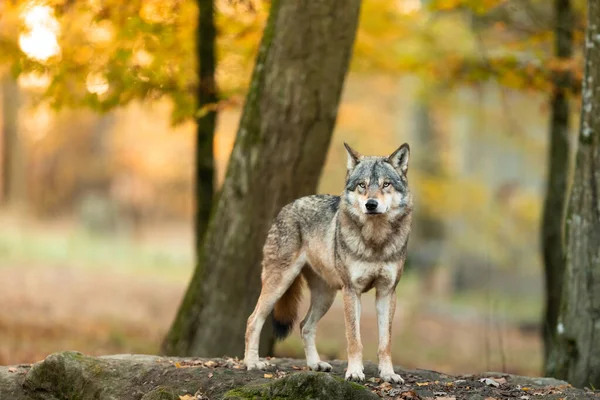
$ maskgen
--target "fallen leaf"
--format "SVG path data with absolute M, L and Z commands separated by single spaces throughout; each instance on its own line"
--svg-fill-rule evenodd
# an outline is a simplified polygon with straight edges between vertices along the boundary
M 273 378 L 273 374 L 264 374 L 264 378 L 271 379 L 269 378 Z
M 518 398 L 521 400 L 529 400 L 530 398 L 530 396 L 526 395 L 524 395 Z
M 194 396 L 195 396 L 195 400 L 210 400 L 208 396 L 202 392 L 201 391 L 197 391 Z
M 8 372 L 13 373 L 17 371 L 17 368 L 13 367 L 9 367 L 8 370 Z
M 211 368 L 217 365 L 217 363 L 211 360 L 204 362 L 204 366 Z
M 436 397 L 436 400 L 456 400 L 456 397 L 452 396 L 446 396 L 442 397 Z
M 490 378 L 494 380 L 501 385 L 507 383 L 507 380 L 503 377 L 499 377 L 501 378 Z
M 292 365 L 292 369 L 297 370 L 302 370 L 302 367 L 299 367 L 295 365 Z
M 431 382 L 417 382 L 416 385 L 419 386 L 427 386 L 431 384 Z
M 405 391 L 400 394 L 400 398 L 403 399 L 408 400 L 417 399 L 419 398 L 414 391 Z
M 195 400 L 195 397 L 191 395 L 187 394 L 185 395 L 180 395 L 179 398 L 181 400 Z
M 212 378 L 214 375 L 212 372 L 208 374 L 208 378 Z
M 501 385 L 493 379 L 489 378 L 483 378 L 478 381 L 485 383 L 484 384 L 488 386 L 498 387 Z
M 180 363 L 181 362 L 175 362 L 175 364 L 174 364 L 176 368 L 181 368 L 182 367 Z

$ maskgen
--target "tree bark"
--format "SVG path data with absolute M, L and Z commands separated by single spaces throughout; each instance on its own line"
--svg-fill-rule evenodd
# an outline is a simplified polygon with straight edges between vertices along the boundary
M 20 104 L 20 91 L 17 82 L 13 79 L 9 77 L 4 79 L 2 83 L 2 134 L 0 137 L 2 141 L 0 148 L 2 150 L 1 159 L 2 165 L 1 186 L 1 204 L 8 206 L 13 206 L 21 202 L 25 201 L 25 194 L 26 188 L 24 170 L 24 150 L 19 136 L 18 125 L 18 115 Z
M 567 243 L 563 293 L 558 319 L 555 343 L 551 350 L 547 368 L 551 375 L 565 379 L 575 386 L 600 387 L 600 192 L 600 39 L 600 0 L 589 0 L 588 5 L 588 20 L 586 38 L 586 63 L 582 94 L 582 113 L 574 178 L 569 204 L 565 235 Z
M 344 80 L 348 67 L 359 16 L 360 0 L 310 0 L 284 1 L 274 0 L 263 36 L 243 114 L 223 187 L 210 221 L 194 275 L 163 348 L 167 354 L 212 356 L 217 355 L 243 356 L 246 319 L 254 307 L 259 294 L 262 247 L 272 220 L 283 206 L 296 198 L 315 192 L 334 126 Z M 270 327 L 265 326 L 261 343 L 262 354 L 272 352 L 273 339 Z
M 195 163 L 195 197 L 196 205 L 194 233 L 196 249 L 200 249 L 208 223 L 214 195 L 214 165 L 213 144 L 216 125 L 217 110 L 216 106 L 218 99 L 215 76 L 216 66 L 216 57 L 215 53 L 216 33 L 214 18 L 214 5 L 213 0 L 198 0 L 199 16 L 197 32 L 198 84 L 197 96 L 198 108 Z
M 556 329 L 561 297 L 564 268 L 563 225 L 568 190 L 570 163 L 570 145 L 569 141 L 570 111 L 568 93 L 572 85 L 572 78 L 570 70 L 558 71 L 554 74 L 554 90 L 551 100 L 551 114 L 548 159 L 548 173 L 541 232 L 541 239 L 545 278 L 545 311 L 542 324 L 544 344 L 544 355 L 547 360 L 553 341 Z M 572 58 L 573 50 L 573 30 L 574 18 L 571 0 L 554 0 L 555 27 L 555 52 L 558 59 L 565 62 Z

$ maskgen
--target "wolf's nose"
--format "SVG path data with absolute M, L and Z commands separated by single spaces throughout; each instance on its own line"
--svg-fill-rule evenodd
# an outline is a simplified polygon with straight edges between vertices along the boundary
M 378 205 L 378 204 L 377 200 L 370 199 L 366 202 L 365 206 L 368 211 L 373 211 L 377 209 Z

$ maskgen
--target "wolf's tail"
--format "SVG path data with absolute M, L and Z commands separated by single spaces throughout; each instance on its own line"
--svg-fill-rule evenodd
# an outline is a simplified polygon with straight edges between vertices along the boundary
M 298 317 L 299 308 L 302 296 L 303 284 L 303 279 L 302 275 L 299 275 L 274 306 L 273 315 L 273 321 L 274 333 L 276 340 L 283 340 L 290 334 L 294 323 Z

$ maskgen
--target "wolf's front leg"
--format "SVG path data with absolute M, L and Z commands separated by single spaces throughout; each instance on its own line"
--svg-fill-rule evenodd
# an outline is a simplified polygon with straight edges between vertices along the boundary
M 365 377 L 363 370 L 362 353 L 363 349 L 360 334 L 360 322 L 361 306 L 359 293 L 351 288 L 343 288 L 344 311 L 346 330 L 348 361 L 348 367 L 345 376 L 346 380 L 359 381 L 363 381 Z
M 391 356 L 391 338 L 392 324 L 396 303 L 396 295 L 394 289 L 384 289 L 382 290 L 378 288 L 376 295 L 376 307 L 378 319 L 379 341 L 378 353 L 379 363 L 379 372 L 380 376 L 384 381 L 394 383 L 403 383 L 404 381 L 400 376 L 394 372 Z

